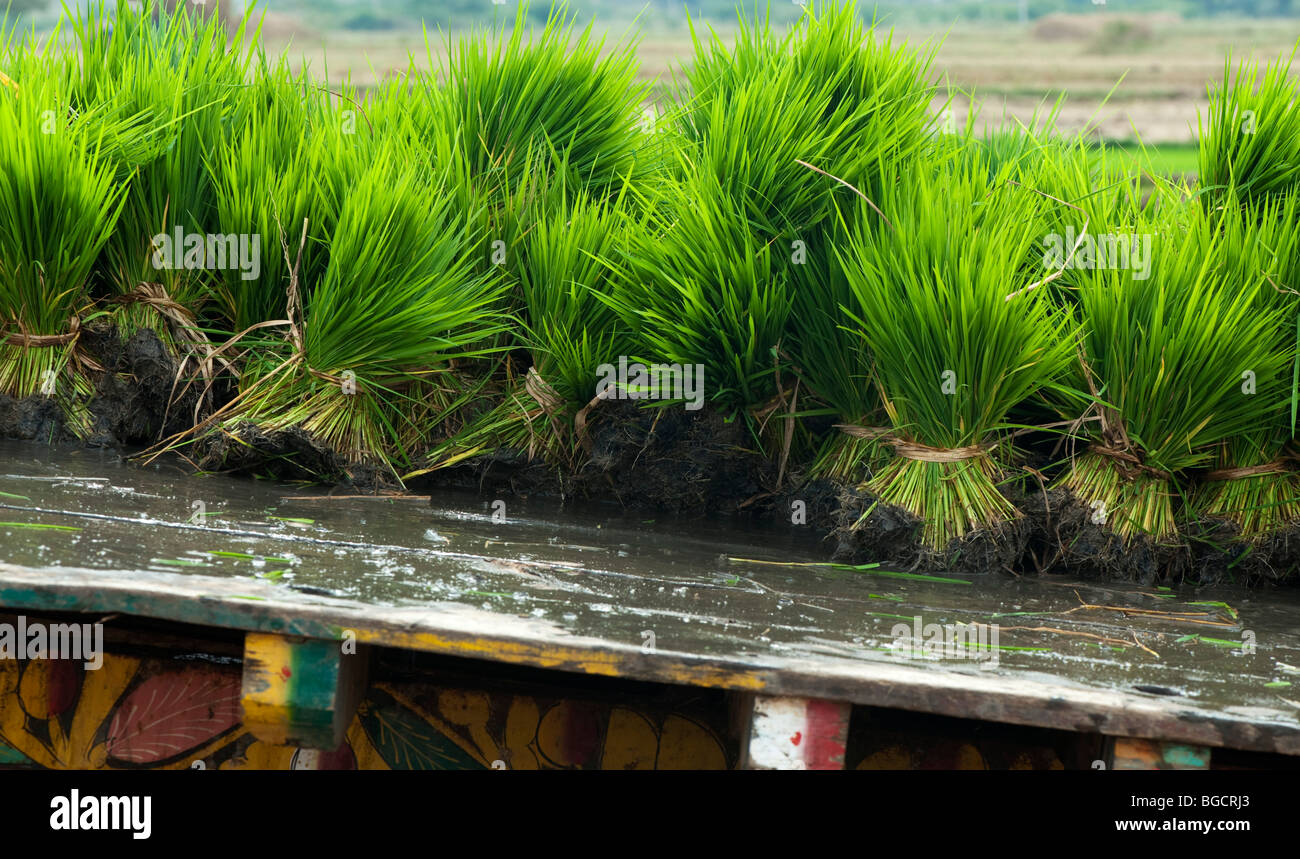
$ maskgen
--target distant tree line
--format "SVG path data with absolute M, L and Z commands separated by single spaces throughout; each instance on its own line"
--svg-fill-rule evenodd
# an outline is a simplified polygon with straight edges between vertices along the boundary
M 1228 16 L 1263 17 L 1300 17 L 1300 0 L 1107 0 L 1103 5 L 1090 0 L 879 0 L 863 4 L 863 15 L 877 14 L 887 21 L 917 21 L 926 22 L 1031 20 L 1058 13 L 1092 14 L 1099 15 L 1165 11 L 1189 17 Z M 379 30 L 413 26 L 424 20 L 431 28 L 513 20 L 518 0 L 496 3 L 491 0 L 257 0 L 257 9 L 309 15 L 315 24 L 359 30 Z M 638 15 L 649 23 L 684 25 L 688 15 L 713 22 L 734 19 L 737 8 L 768 10 L 774 23 L 791 21 L 800 15 L 800 6 L 792 0 L 730 0 L 569 0 L 569 7 L 582 21 L 594 16 L 607 20 L 626 20 Z M 60 9 L 60 0 L 0 0 L 0 18 L 8 11 L 10 16 Z M 529 18 L 537 23 L 546 19 L 551 0 L 532 0 Z M 230 0 L 233 9 L 254 0 Z M 69 0 L 72 8 L 90 0 Z

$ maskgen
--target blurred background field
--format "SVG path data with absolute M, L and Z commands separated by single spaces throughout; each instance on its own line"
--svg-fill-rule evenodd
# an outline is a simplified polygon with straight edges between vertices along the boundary
M 981 102 L 980 124 L 997 125 L 1026 121 L 1064 96 L 1058 123 L 1063 132 L 1089 128 L 1118 158 L 1138 155 L 1156 171 L 1180 173 L 1194 171 L 1197 112 L 1207 105 L 1207 88 L 1223 77 L 1225 58 L 1254 56 L 1266 61 L 1291 52 L 1300 33 L 1300 0 L 1130 0 L 914 0 L 876 3 L 876 15 L 910 43 L 933 45 L 937 53 L 936 72 L 955 89 L 954 112 L 961 117 L 970 92 Z M 412 57 L 422 67 L 440 61 L 445 38 L 471 28 L 514 20 L 515 4 L 482 0 L 262 0 L 255 6 L 263 16 L 262 42 L 274 53 L 287 49 L 290 56 L 333 83 L 346 79 L 363 88 L 407 68 Z M 688 5 L 666 0 L 576 0 L 570 6 L 612 41 L 637 38 L 643 76 L 666 86 L 690 50 L 690 22 L 731 39 L 737 5 L 729 0 L 693 0 Z M 11 0 L 9 20 L 45 32 L 54 26 L 64 5 L 44 0 Z M 244 9 L 243 0 L 203 0 L 202 5 L 235 20 Z M 769 6 L 773 23 L 795 20 L 801 9 L 796 3 L 778 0 Z M 533 3 L 532 17 L 544 21 L 546 3 Z

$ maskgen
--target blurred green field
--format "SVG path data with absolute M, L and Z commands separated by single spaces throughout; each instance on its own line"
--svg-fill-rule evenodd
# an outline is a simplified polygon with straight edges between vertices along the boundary
M 1192 177 L 1198 170 L 1198 151 L 1196 142 L 1180 143 L 1170 143 L 1143 146 L 1137 143 L 1115 142 L 1106 144 L 1105 149 L 1108 158 L 1136 165 L 1144 171 L 1164 176 L 1175 176 Z
M 1208 88 L 1223 77 L 1226 58 L 1253 56 L 1268 61 L 1295 49 L 1300 19 L 1222 14 L 1207 18 L 1197 4 L 1145 2 L 1089 6 L 1073 1 L 1073 13 L 1058 12 L 1073 0 L 1031 1 L 1028 21 L 1016 20 L 1013 2 L 994 0 L 982 4 L 881 2 L 878 13 L 897 39 L 935 51 L 934 76 L 956 92 L 954 105 L 959 116 L 972 96 L 981 104 L 980 124 L 995 127 L 1029 121 L 1045 105 L 1064 97 L 1057 124 L 1063 132 L 1085 131 L 1101 141 L 1142 141 L 1159 148 L 1152 156 L 1157 169 L 1180 173 L 1194 168 L 1194 159 L 1183 146 L 1195 139 L 1198 114 L 1208 103 Z M 260 0 L 256 7 L 265 47 L 272 53 L 284 51 L 297 66 L 307 65 L 321 78 L 335 84 L 347 78 L 362 88 L 416 67 L 438 64 L 445 56 L 445 42 L 471 29 L 510 19 L 514 6 L 461 0 Z M 667 87 L 692 51 L 687 12 L 703 34 L 712 28 L 727 42 L 735 35 L 734 2 L 696 0 L 688 3 L 579 0 L 573 5 L 611 44 L 634 38 L 642 77 Z M 797 4 L 772 3 L 773 24 L 782 28 L 799 13 Z M 60 4 L 51 1 L 43 13 L 31 13 L 24 20 L 39 27 L 53 25 Z M 1239 8 L 1260 15 L 1277 14 L 1279 6 L 1264 2 L 1251 5 L 1220 3 L 1215 9 Z M 228 15 L 239 15 L 243 0 L 204 0 L 207 9 L 219 3 Z M 1201 16 L 1183 17 L 1178 9 Z M 548 4 L 534 2 L 535 12 Z M 30 6 L 43 0 L 22 0 Z
M 1085 16 L 1050 16 L 1028 23 L 900 24 L 894 38 L 935 48 L 934 75 L 957 92 L 955 103 L 959 116 L 972 93 L 981 105 L 981 124 L 995 126 L 1029 121 L 1033 114 L 1063 95 L 1065 99 L 1057 121 L 1062 132 L 1086 131 L 1104 141 L 1140 141 L 1161 146 L 1160 165 L 1169 159 L 1169 169 L 1186 169 L 1187 152 L 1166 146 L 1194 141 L 1198 113 L 1208 105 L 1208 88 L 1222 77 L 1227 56 L 1271 59 L 1291 51 L 1297 36 L 1296 20 L 1231 18 L 1186 20 L 1170 15 L 1126 16 L 1119 30 L 1100 25 Z M 370 31 L 313 28 L 308 20 L 283 13 L 268 15 L 263 41 L 274 52 L 283 49 L 334 82 L 346 77 L 363 86 L 406 70 L 412 56 L 422 68 L 444 56 L 444 35 L 431 27 L 429 53 L 421 30 L 411 28 Z M 596 21 L 610 43 L 635 36 L 642 78 L 668 85 L 691 53 L 690 33 L 680 21 L 674 26 L 660 16 L 635 25 L 622 19 Z M 736 31 L 730 19 L 712 16 L 706 21 L 727 41 Z

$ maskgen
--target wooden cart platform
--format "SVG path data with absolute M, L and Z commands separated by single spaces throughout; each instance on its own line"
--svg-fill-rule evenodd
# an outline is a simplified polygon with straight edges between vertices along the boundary
M 0 660 L 0 764 L 59 766 L 325 766 L 342 758 L 355 766 L 727 766 L 815 768 L 917 764 L 899 746 L 851 739 L 852 723 L 875 724 L 861 714 L 888 711 L 1011 725 L 1105 740 L 1095 766 L 1209 766 L 1212 748 L 1300 756 L 1300 600 L 1285 592 L 1195 592 L 992 574 L 970 577 L 807 565 L 806 547 L 717 527 L 697 539 L 681 523 L 536 515 L 537 507 L 515 500 L 333 498 L 260 482 L 203 480 L 96 460 L 97 478 L 66 476 L 39 462 L 0 469 L 0 625 L 106 621 L 109 654 L 98 671 L 55 660 Z M 170 735 L 152 736 L 140 726 L 156 721 Z M 1079 765 L 1057 754 L 1051 765 Z

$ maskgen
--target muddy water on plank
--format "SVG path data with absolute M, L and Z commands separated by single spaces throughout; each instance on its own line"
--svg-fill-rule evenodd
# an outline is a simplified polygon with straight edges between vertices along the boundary
M 764 659 L 771 656 L 914 662 L 952 670 L 1050 674 L 1064 682 L 1157 697 L 1177 697 L 1218 711 L 1300 713 L 1300 623 L 1300 599 L 1293 589 L 1248 591 L 1228 587 L 1172 590 L 1033 577 L 932 575 L 808 566 L 827 557 L 829 547 L 797 530 L 748 529 L 737 523 L 628 516 L 604 508 L 564 509 L 557 503 L 439 493 L 429 500 L 342 498 L 317 488 L 219 476 L 196 477 L 171 464 L 130 464 L 113 452 L 0 441 L 0 562 L 30 568 L 82 567 L 144 577 L 152 573 L 194 575 L 199 597 L 204 577 L 244 578 L 303 595 L 343 598 L 382 614 L 386 607 L 456 603 L 502 614 L 542 619 L 575 634 L 637 644 L 653 631 L 660 646 L 703 657 Z M 937 626 L 987 624 L 982 653 L 998 657 L 991 669 L 976 658 L 900 646 L 897 627 L 919 628 L 927 641 Z

